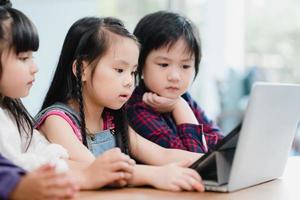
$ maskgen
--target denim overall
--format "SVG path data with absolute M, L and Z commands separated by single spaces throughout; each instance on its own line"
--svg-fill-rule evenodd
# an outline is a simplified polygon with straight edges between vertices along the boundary
M 104 152 L 117 146 L 116 144 L 116 140 L 115 133 L 114 129 L 108 129 L 95 133 L 91 134 L 87 134 L 86 138 L 87 140 L 88 148 L 93 154 L 96 157 L 104 153 Z M 67 105 L 60 103 L 56 103 L 51 106 L 45 109 L 38 114 L 35 118 L 37 122 L 42 119 L 44 115 L 46 115 L 48 111 L 58 110 L 62 111 L 71 118 L 74 123 L 75 123 L 77 127 L 80 127 L 80 119 L 77 112 Z
M 93 156 L 98 156 L 102 154 L 106 151 L 115 147 L 116 147 L 116 140 L 113 134 L 113 129 L 111 130 L 107 129 L 109 130 L 104 130 L 96 133 L 94 134 L 88 134 L 87 137 L 86 137 L 89 150 L 95 155 Z

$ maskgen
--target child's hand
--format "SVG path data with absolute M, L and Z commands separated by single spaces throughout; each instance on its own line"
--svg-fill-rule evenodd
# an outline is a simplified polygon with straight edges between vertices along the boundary
M 110 186 L 115 188 L 119 188 L 124 187 L 128 185 L 129 179 L 127 178 L 128 179 L 124 178 L 126 179 L 121 179 L 117 181 L 116 181 L 109 185 Z
M 155 177 L 153 180 L 153 186 L 159 189 L 174 191 L 180 191 L 184 190 L 189 191 L 197 191 L 202 192 L 204 191 L 204 187 L 202 183 L 202 180 L 200 176 L 195 170 L 189 168 L 185 168 L 191 163 L 188 161 L 180 161 L 182 162 L 173 163 L 168 165 L 160 166 L 160 167 L 156 169 L 158 170 L 155 175 Z
M 122 153 L 118 147 L 113 149 L 109 150 L 104 153 L 100 156 L 84 171 L 84 175 L 85 183 L 83 186 L 84 189 L 93 189 L 102 187 L 109 184 L 117 186 L 125 186 L 132 177 L 133 171 L 133 166 L 135 165 L 135 161 L 128 156 Z
M 157 94 L 149 92 L 145 93 L 144 92 L 143 98 L 143 102 L 145 103 L 156 110 L 157 111 L 163 113 L 168 112 L 172 112 L 174 109 L 176 105 L 176 104 L 180 99 L 181 98 L 172 99 L 160 96 L 157 95 Z
M 67 175 L 62 173 L 56 174 L 54 166 L 47 164 L 38 169 L 25 175 L 21 180 L 14 191 L 12 192 L 11 197 L 13 199 L 31 200 L 48 199 L 52 200 L 53 199 L 63 199 L 70 198 L 74 197 L 77 192 L 79 188 L 73 179 Z

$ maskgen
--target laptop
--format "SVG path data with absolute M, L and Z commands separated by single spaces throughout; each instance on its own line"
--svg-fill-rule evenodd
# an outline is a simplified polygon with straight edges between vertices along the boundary
M 293 84 L 273 83 L 255 83 L 252 88 L 250 97 L 242 123 L 240 124 L 232 131 L 218 144 L 213 149 L 191 165 L 190 167 L 198 171 L 203 180 L 206 190 L 211 191 L 230 192 L 262 183 L 278 178 L 282 175 L 287 161 L 292 143 L 300 118 L 300 85 Z

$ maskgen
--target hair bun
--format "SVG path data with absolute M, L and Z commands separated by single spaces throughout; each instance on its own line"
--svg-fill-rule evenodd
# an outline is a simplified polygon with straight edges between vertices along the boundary
M 0 0 L 0 6 L 3 7 L 12 7 L 12 2 L 11 4 L 10 0 Z

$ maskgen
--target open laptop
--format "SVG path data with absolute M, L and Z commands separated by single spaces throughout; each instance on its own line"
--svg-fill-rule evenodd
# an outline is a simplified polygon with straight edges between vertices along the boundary
M 243 122 L 239 125 L 220 142 L 213 150 L 206 154 L 189 167 L 197 170 L 201 175 L 205 185 L 205 189 L 210 191 L 229 192 L 244 188 L 275 179 L 281 176 L 284 170 L 291 146 L 300 118 L 300 85 L 275 83 L 257 83 L 253 86 Z

